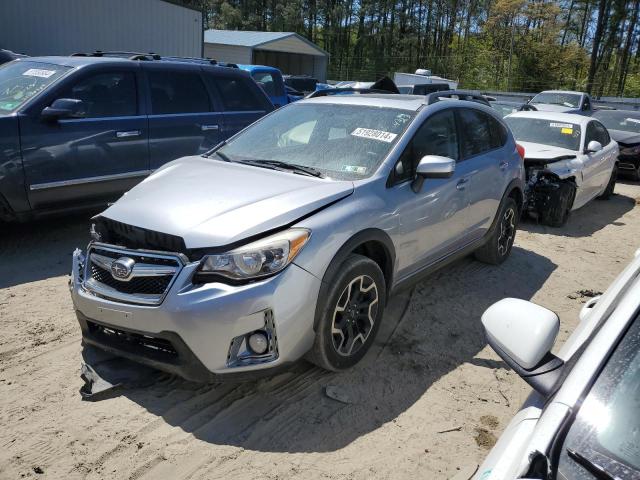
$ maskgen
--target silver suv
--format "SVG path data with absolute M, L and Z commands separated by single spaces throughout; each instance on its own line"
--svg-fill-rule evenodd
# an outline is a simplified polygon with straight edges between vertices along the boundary
M 473 252 L 479 260 L 498 265 L 510 254 L 523 201 L 523 155 L 508 129 L 492 109 L 473 101 L 406 95 L 374 94 L 341 94 L 304 100 L 273 112 L 203 156 L 188 156 L 165 165 L 93 220 L 92 239 L 85 254 L 75 250 L 71 283 L 73 301 L 85 343 L 197 381 L 243 378 L 305 357 L 325 369 L 340 370 L 356 365 L 370 347 L 382 320 L 386 301 L 393 292 L 450 261 Z

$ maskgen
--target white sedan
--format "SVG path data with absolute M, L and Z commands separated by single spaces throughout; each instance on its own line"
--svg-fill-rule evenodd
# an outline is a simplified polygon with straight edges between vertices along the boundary
M 476 474 L 475 480 L 550 479 L 567 480 L 600 479 L 640 479 L 640 249 L 635 259 L 618 277 L 603 295 L 592 299 L 582 309 L 578 326 L 556 355 L 551 352 L 560 325 L 556 314 L 538 305 L 519 299 L 504 299 L 489 307 L 482 317 L 488 343 L 534 390 L 521 409 L 512 420 Z
M 571 211 L 580 208 L 596 197 L 607 198 L 613 194 L 617 172 L 618 145 L 611 138 L 607 130 L 598 120 L 580 115 L 537 111 L 527 111 L 510 114 L 504 119 L 512 131 L 519 145 L 524 148 L 524 159 L 527 181 L 525 194 L 527 203 L 525 212 L 551 226 L 561 226 L 565 224 Z

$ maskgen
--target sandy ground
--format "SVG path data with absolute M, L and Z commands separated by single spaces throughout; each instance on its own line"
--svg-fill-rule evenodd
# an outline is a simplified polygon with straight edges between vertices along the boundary
M 196 385 L 161 373 L 149 387 L 124 389 L 117 396 L 96 402 L 82 401 L 79 393 L 80 335 L 66 287 L 72 249 L 87 242 L 87 216 L 59 219 L 19 226 L 0 225 L 0 478 L 131 479 L 145 478 L 198 479 L 358 479 L 469 478 L 527 395 L 526 385 L 486 346 L 479 319 L 485 308 L 506 295 L 533 300 L 560 313 L 562 341 L 577 323 L 577 313 L 586 299 L 581 290 L 603 291 L 633 256 L 640 234 L 640 186 L 620 183 L 611 201 L 597 201 L 574 213 L 565 229 L 553 229 L 528 222 L 522 225 L 510 260 L 496 268 L 465 258 L 392 300 L 379 339 L 362 364 L 345 374 L 331 374 L 302 362 L 289 372 L 259 382 L 236 385 Z M 327 397 L 325 387 L 337 389 L 347 403 Z

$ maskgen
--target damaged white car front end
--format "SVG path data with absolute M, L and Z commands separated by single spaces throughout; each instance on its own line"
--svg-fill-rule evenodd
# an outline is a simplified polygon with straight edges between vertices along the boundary
M 617 168 L 618 146 L 611 138 L 602 124 L 588 117 L 577 115 L 534 111 L 536 112 L 520 112 L 507 116 L 505 120 L 511 128 L 518 142 L 523 148 L 526 177 L 525 196 L 525 210 L 529 215 L 545 224 L 558 227 L 566 222 L 570 211 L 580 208 L 596 197 L 606 198 L 612 194 L 615 183 Z

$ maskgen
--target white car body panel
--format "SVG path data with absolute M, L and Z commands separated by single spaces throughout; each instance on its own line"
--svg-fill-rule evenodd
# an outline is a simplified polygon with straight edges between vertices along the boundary
M 638 250 L 634 259 L 616 279 L 590 310 L 557 354 L 564 362 L 572 358 L 602 323 L 602 328 L 586 347 L 557 392 L 543 409 L 528 405 L 532 403 L 541 405 L 544 399 L 534 392 L 523 408 L 511 421 L 503 434 L 474 476 L 475 480 L 509 480 L 522 477 L 527 472 L 531 458 L 537 452 L 547 454 L 563 423 L 581 401 L 582 397 L 591 385 L 593 379 L 607 360 L 613 346 L 635 317 L 640 305 L 640 255 Z M 536 409 L 540 412 L 539 418 L 536 422 Z M 531 403 L 531 397 L 537 399 Z
M 541 111 L 524 111 L 511 114 L 507 117 L 515 117 L 547 120 L 551 122 L 570 123 L 579 125 L 581 129 L 580 150 L 574 150 L 543 144 L 521 141 L 517 142 L 525 148 L 525 168 L 527 158 L 544 159 L 552 160 L 559 157 L 576 157 L 552 162 L 544 166 L 545 170 L 555 173 L 561 179 L 574 178 L 577 188 L 572 210 L 576 210 L 582 207 L 590 201 L 603 193 L 606 188 L 619 153 L 618 143 L 612 140 L 606 145 L 602 145 L 602 150 L 594 153 L 585 153 L 586 147 L 588 143 L 586 134 L 587 126 L 593 119 L 582 115 Z

